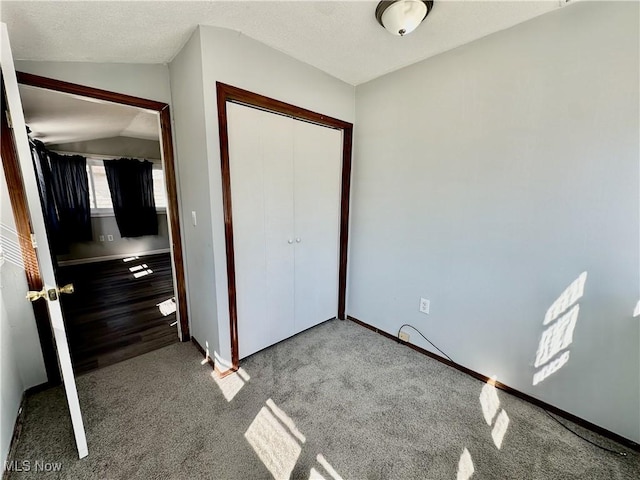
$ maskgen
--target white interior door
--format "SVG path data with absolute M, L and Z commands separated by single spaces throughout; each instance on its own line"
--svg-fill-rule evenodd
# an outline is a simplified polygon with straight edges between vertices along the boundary
M 339 260 L 339 234 L 342 149 L 342 131 L 301 121 L 293 121 L 294 125 L 295 193 L 295 228 L 296 232 L 295 265 L 295 331 L 299 332 L 337 316 Z
M 46 230 L 27 136 L 26 129 L 6 24 L 1 23 L 0 53 L 2 76 L 6 88 L 7 106 L 11 118 L 17 153 L 23 179 L 33 229 L 38 245 L 37 252 L 38 262 L 45 290 L 57 289 L 57 285 L 48 243 Z M 64 319 L 62 313 L 59 300 L 46 299 L 47 303 L 55 341 L 59 363 L 68 404 L 79 457 L 83 459 L 88 453 L 87 443 L 68 345 Z
M 239 355 L 243 358 L 294 334 L 293 315 L 293 290 L 294 275 L 293 252 L 295 247 L 293 221 L 293 148 L 291 119 L 252 108 L 231 103 L 227 107 L 230 177 L 231 181 Z

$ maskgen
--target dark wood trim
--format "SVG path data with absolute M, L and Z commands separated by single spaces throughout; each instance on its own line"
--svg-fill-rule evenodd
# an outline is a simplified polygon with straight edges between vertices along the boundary
M 26 405 L 28 394 L 27 392 L 23 392 L 21 399 L 19 408 L 17 416 L 14 425 L 14 427 L 7 455 L 6 462 L 10 462 L 14 460 L 19 440 L 21 435 L 24 422 L 25 415 Z M 2 478 L 6 478 L 6 473 Z M 7 463 L 3 464 L 7 466 Z
M 218 368 L 214 361 L 211 357 L 207 356 L 206 352 L 196 339 L 192 335 L 191 341 L 206 360 L 208 364 L 212 367 L 213 371 L 217 378 L 223 378 L 235 372 L 237 370 L 231 369 L 225 370 L 223 371 Z
M 164 170 L 169 216 L 169 224 L 172 241 L 173 265 L 175 274 L 177 295 L 182 341 L 188 341 L 190 337 L 188 315 L 184 261 L 179 214 L 174 152 L 172 137 L 171 121 L 169 105 L 165 103 L 95 88 L 40 76 L 22 72 L 16 72 L 18 83 L 25 85 L 57 91 L 124 105 L 151 110 L 158 112 L 160 117 L 162 148 L 164 160 Z
M 239 355 L 237 321 L 236 285 L 235 274 L 235 259 L 232 214 L 232 202 L 228 143 L 227 106 L 226 90 L 221 83 L 217 83 L 217 104 L 220 148 L 223 204 L 225 231 L 225 248 L 226 256 L 228 303 L 230 327 L 231 361 L 233 367 L 238 368 L 239 362 Z
M 232 102 L 325 126 L 343 131 L 342 174 L 339 262 L 339 284 L 338 315 L 340 319 L 345 319 L 348 238 L 352 140 L 353 124 L 271 98 L 216 81 L 217 103 L 221 164 L 227 269 L 232 371 L 238 369 L 239 361 L 235 268 L 235 256 L 233 238 L 233 228 L 231 194 L 227 115 L 227 102 Z
M 226 377 L 236 372 L 238 370 L 233 368 L 225 370 L 220 370 L 215 364 L 214 369 L 214 374 L 215 374 L 217 378 L 221 379 Z
M 160 112 L 161 134 L 164 163 L 163 167 L 167 192 L 168 211 L 172 245 L 173 265 L 176 278 L 176 287 L 178 299 L 179 317 L 182 341 L 188 341 L 190 337 L 188 319 L 188 315 L 185 274 L 182 241 L 180 224 L 176 174 L 175 168 L 170 112 L 170 108 L 167 104 Z
M 47 382 L 40 384 L 30 387 L 25 390 L 25 394 L 27 398 L 28 397 L 49 389 L 53 387 L 54 385 L 53 386 L 50 382 Z
M 347 265 L 348 255 L 349 217 L 350 209 L 350 194 L 351 174 L 352 152 L 353 126 L 343 129 L 343 159 L 341 194 L 341 205 L 339 259 L 339 281 L 338 316 L 341 320 L 345 320 L 346 300 Z
M 218 97 L 223 97 L 225 102 L 228 101 L 245 105 L 284 115 L 322 125 L 342 130 L 352 128 L 353 124 L 309 110 L 268 97 L 226 84 L 216 81 L 216 85 Z
M 18 83 L 25 85 L 57 91 L 97 99 L 114 103 L 132 106 L 160 112 L 168 105 L 165 103 L 128 95 L 77 84 L 23 72 L 16 72 Z
M 2 162 L 13 214 L 25 272 L 28 288 L 33 291 L 40 291 L 43 286 L 36 251 L 30 238 L 33 232 L 22 175 L 17 155 L 13 130 L 9 127 L 5 113 L 7 105 L 3 78 L 1 90 L 2 106 L 0 114 L 1 118 L 1 129 L 0 133 Z M 41 346 L 48 381 L 54 385 L 61 384 L 61 379 L 47 305 L 43 299 L 32 303 L 36 325 Z
M 364 322 L 352 316 L 347 316 L 347 319 L 359 325 L 408 347 L 416 351 L 481 381 L 485 383 L 492 383 L 498 388 L 508 393 L 549 412 L 564 418 L 582 427 L 619 443 L 633 450 L 640 452 L 640 444 L 618 434 L 590 422 L 561 409 L 529 395 L 519 391 L 509 386 L 442 357 L 436 354 L 411 343 L 401 340 L 396 336 Z

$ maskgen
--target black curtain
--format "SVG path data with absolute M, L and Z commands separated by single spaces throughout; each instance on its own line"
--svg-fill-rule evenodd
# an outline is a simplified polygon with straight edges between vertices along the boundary
M 29 139 L 33 162 L 37 180 L 43 213 L 51 251 L 53 259 L 58 254 L 68 253 L 68 245 L 64 238 L 60 223 L 58 217 L 53 189 L 53 183 L 52 176 L 47 149 L 41 141 Z
M 54 152 L 48 152 L 50 162 L 52 185 L 60 227 L 66 242 L 92 241 L 92 235 L 88 178 L 86 168 L 86 158 L 78 155 L 69 156 L 58 154 Z
M 158 226 L 153 187 L 152 162 L 122 158 L 124 159 L 104 161 L 105 169 L 113 205 L 115 217 L 122 237 L 135 237 L 158 234 Z

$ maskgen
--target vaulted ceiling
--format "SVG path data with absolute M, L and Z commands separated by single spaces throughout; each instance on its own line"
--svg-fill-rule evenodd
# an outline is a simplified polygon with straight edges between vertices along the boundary
M 564 0 L 512 1 L 458 1 L 436 0 L 432 12 L 416 31 L 405 37 L 397 37 L 389 34 L 376 22 L 374 14 L 377 2 L 363 1 L 115 1 L 4 1 L 0 3 L 2 21 L 7 23 L 15 58 L 24 60 L 147 63 L 169 63 L 199 24 L 218 26 L 236 30 L 353 85 L 357 85 L 392 71 L 520 23 L 560 7 Z
M 104 102 L 50 90 L 21 85 L 20 92 L 26 123 L 32 131 L 33 136 L 47 144 L 57 144 L 120 137 L 157 141 L 159 137 L 159 121 L 156 113 L 128 106 Z

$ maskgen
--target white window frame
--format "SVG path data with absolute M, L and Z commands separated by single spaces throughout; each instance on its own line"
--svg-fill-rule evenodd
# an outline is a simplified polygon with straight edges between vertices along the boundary
M 87 170 L 88 180 L 90 185 L 91 191 L 93 194 L 93 199 L 90 198 L 90 217 L 104 217 L 115 216 L 113 208 L 98 208 L 93 206 L 92 200 L 95 201 L 95 194 L 96 190 L 93 175 L 91 169 L 92 166 L 103 166 L 103 160 L 98 158 L 90 157 L 86 157 L 87 161 Z

